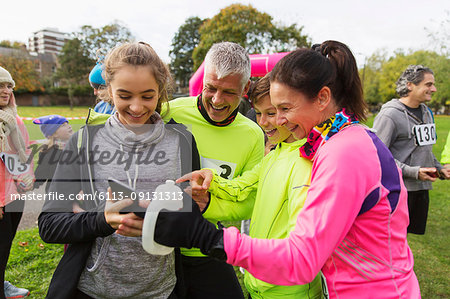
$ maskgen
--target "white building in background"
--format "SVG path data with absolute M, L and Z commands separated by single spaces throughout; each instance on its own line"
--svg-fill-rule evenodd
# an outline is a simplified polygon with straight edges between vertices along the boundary
M 33 33 L 33 35 L 29 38 L 28 43 L 28 50 L 31 52 L 44 54 L 45 53 L 50 53 L 58 55 L 61 51 L 63 46 L 64 46 L 65 42 L 69 40 L 69 34 L 61 32 L 56 28 L 45 28 Z

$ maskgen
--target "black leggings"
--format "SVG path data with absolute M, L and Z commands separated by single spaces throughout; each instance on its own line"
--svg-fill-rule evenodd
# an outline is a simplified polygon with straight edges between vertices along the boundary
M 407 229 L 408 233 L 420 234 L 421 235 L 425 234 L 426 225 L 429 206 L 429 194 L 428 190 L 421 190 L 417 191 L 408 191 L 408 202 L 409 218 L 410 222 Z
M 184 282 L 186 290 L 186 298 L 193 299 L 229 299 L 245 299 L 238 280 L 232 266 L 223 262 L 207 257 L 192 257 L 182 256 L 182 261 L 184 277 Z
M 6 267 L 10 252 L 11 246 L 23 213 L 24 201 L 20 200 L 17 200 L 7 205 L 6 210 L 10 209 L 18 212 L 5 212 L 1 221 L 0 219 L 0 299 L 5 299 L 4 290 L 4 284 Z

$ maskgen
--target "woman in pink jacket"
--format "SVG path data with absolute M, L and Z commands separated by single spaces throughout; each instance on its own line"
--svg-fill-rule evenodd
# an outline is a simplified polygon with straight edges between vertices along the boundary
M 6 69 L 0 67 L 0 174 L 0 298 L 23 298 L 29 294 L 28 290 L 16 287 L 7 281 L 4 281 L 5 271 L 12 243 L 19 224 L 24 206 L 24 200 L 16 200 L 20 194 L 32 189 L 34 178 L 32 165 L 27 164 L 29 150 L 26 149 L 29 142 L 28 134 L 24 124 L 17 114 L 16 105 L 13 90 L 15 83 L 10 74 Z
M 217 229 L 202 219 L 194 204 L 192 213 L 160 213 L 154 237 L 157 242 L 170 246 L 199 247 L 202 251 L 234 265 L 244 267 L 254 276 L 269 283 L 283 285 L 308 284 L 321 270 L 325 279 L 327 296 L 331 298 L 420 298 L 419 285 L 413 269 L 413 257 L 406 238 L 408 221 L 407 194 L 400 172 L 390 152 L 372 131 L 357 122 L 365 119 L 366 104 L 363 99 L 362 87 L 354 57 L 346 45 L 335 41 L 327 41 L 310 49 L 299 49 L 284 57 L 272 70 L 270 93 L 273 105 L 277 108 L 277 121 L 279 125 L 285 125 L 299 139 L 307 137 L 307 143 L 300 148 L 300 155 L 313 161 L 311 183 L 304 207 L 299 215 L 295 229 L 288 238 L 275 240 L 254 239 L 242 234 L 235 228 Z M 193 188 L 201 188 L 202 177 L 194 173 L 192 180 Z

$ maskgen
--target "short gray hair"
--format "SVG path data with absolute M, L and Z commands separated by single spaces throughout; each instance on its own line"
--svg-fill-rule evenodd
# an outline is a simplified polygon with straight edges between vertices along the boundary
M 407 84 L 410 82 L 415 85 L 417 85 L 424 80 L 424 74 L 427 73 L 434 75 L 433 71 L 429 68 L 422 65 L 409 65 L 399 78 L 396 83 L 396 92 L 400 97 L 404 97 L 408 96 L 409 92 Z
M 205 59 L 205 70 L 210 67 L 214 69 L 217 75 L 218 79 L 220 79 L 233 74 L 240 74 L 242 77 L 242 84 L 245 85 L 251 77 L 251 65 L 249 55 L 245 49 L 238 44 L 231 42 L 220 42 L 222 43 L 217 43 L 212 46 L 207 53 Z

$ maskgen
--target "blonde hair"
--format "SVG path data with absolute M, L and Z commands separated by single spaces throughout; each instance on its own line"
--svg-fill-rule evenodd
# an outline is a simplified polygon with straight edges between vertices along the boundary
M 159 97 L 157 106 L 155 110 L 156 112 L 161 113 L 161 107 L 163 103 L 167 103 L 169 99 L 169 95 L 172 89 L 172 78 L 169 70 L 167 66 L 160 58 L 154 50 L 149 44 L 142 42 L 136 42 L 134 43 L 127 43 L 117 46 L 110 51 L 106 57 L 104 65 L 103 75 L 106 83 L 107 88 L 99 91 L 99 98 L 107 102 L 112 103 L 111 97 L 108 91 L 109 83 L 114 80 L 115 73 L 125 65 L 136 66 L 148 66 L 154 76 L 159 88 Z

